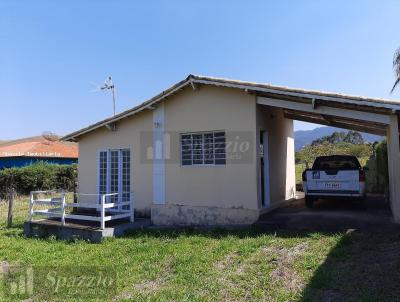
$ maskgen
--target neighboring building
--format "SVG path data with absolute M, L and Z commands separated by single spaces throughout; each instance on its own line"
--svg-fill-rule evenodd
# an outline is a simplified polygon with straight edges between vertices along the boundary
M 389 158 L 397 168 L 398 140 L 397 112 L 400 108 L 399 102 L 288 88 L 263 84 L 190 75 L 185 79 L 141 105 L 68 135 L 63 140 L 79 142 L 79 193 L 118 193 L 118 197 L 113 197 L 114 202 L 131 200 L 136 212 L 150 217 L 154 225 L 188 224 L 201 225 L 248 224 L 257 220 L 260 214 L 273 209 L 295 198 L 295 177 L 293 120 L 300 120 L 356 130 L 381 135 L 389 134 Z M 397 194 L 396 183 L 400 182 L 400 174 L 394 169 L 390 171 L 392 205 L 400 204 L 400 198 Z M 80 203 L 99 202 L 99 198 L 82 194 Z M 400 219 L 400 209 L 394 209 L 395 218 Z
M 4 142 L 0 142 L 0 169 L 5 168 L 27 166 L 39 161 L 43 161 L 48 163 L 61 164 L 70 164 L 77 163 L 78 155 L 78 147 L 77 143 L 60 141 L 57 137 L 53 136 L 42 135 L 42 136 L 31 137 L 27 138 Z

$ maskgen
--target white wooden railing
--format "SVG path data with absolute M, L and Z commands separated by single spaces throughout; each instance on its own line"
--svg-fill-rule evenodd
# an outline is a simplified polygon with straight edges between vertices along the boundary
M 107 221 L 126 218 L 130 218 L 131 223 L 134 221 L 134 207 L 132 202 L 107 202 L 107 198 L 110 196 L 115 196 L 119 193 L 101 194 L 83 194 L 79 193 L 76 195 L 81 195 L 92 196 L 96 198 L 96 201 L 92 203 L 73 202 L 69 203 L 66 202 L 66 198 L 67 192 L 61 192 L 56 197 L 35 199 L 35 196 L 42 194 L 58 194 L 54 191 L 33 191 L 30 193 L 29 214 L 29 221 L 32 221 L 34 215 L 42 215 L 51 218 L 59 218 L 62 225 L 65 225 L 65 220 L 70 219 L 88 221 L 96 221 L 100 223 L 100 228 L 104 229 Z M 66 209 L 70 208 L 76 208 L 95 209 L 99 215 L 93 216 L 76 213 L 66 213 Z M 35 205 L 42 205 L 53 207 L 39 210 L 35 210 Z M 97 202 L 99 195 L 100 197 L 100 203 Z

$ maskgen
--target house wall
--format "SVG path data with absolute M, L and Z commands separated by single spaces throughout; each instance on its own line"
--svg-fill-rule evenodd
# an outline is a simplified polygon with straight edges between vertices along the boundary
M 152 164 L 146 161 L 142 160 L 141 139 L 141 135 L 145 134 L 146 136 L 151 135 L 152 123 L 152 111 L 145 111 L 132 118 L 124 119 L 118 122 L 117 131 L 110 131 L 104 127 L 100 128 L 81 137 L 79 141 L 78 179 L 79 183 L 79 192 L 92 194 L 97 193 L 97 170 L 98 150 L 103 149 L 114 149 L 129 148 L 131 151 L 131 189 L 133 192 L 133 197 L 135 204 L 135 209 L 137 213 L 149 214 L 152 203 Z M 97 202 L 96 196 L 85 196 L 81 195 L 80 200 L 86 202 Z
M 259 141 L 259 135 L 260 129 L 268 131 L 269 137 L 268 143 L 269 161 L 270 197 L 271 202 L 270 207 L 272 209 L 276 207 L 281 203 L 289 200 L 295 198 L 295 160 L 294 141 L 293 120 L 284 118 L 283 109 L 261 105 L 257 105 L 257 141 Z M 260 162 L 260 156 L 257 156 L 257 173 L 258 197 L 260 209 L 262 199 L 261 195 Z
M 244 92 L 233 89 L 211 86 L 200 86 L 194 91 L 189 87 L 164 103 L 165 117 L 165 131 L 171 134 L 171 160 L 165 162 L 165 174 L 166 190 L 165 195 L 166 205 L 154 206 L 153 224 L 164 224 L 168 221 L 178 224 L 223 224 L 227 221 L 241 223 L 243 214 L 248 217 L 247 210 L 251 211 L 253 220 L 258 219 L 257 185 L 255 153 L 255 97 Z M 251 149 L 244 159 L 227 159 L 225 166 L 181 166 L 179 137 L 181 133 L 214 131 L 217 130 L 225 130 L 227 142 L 234 140 L 240 141 L 245 140 L 251 144 Z M 186 219 L 186 209 L 192 214 L 190 219 Z M 161 217 L 169 217 L 161 221 Z M 231 211 L 226 211 L 222 209 L 231 209 Z
M 240 90 L 213 86 L 199 86 L 194 90 L 189 86 L 160 104 L 155 104 L 153 110 L 148 110 L 118 122 L 117 131 L 111 131 L 103 127 L 82 136 L 79 142 L 79 167 L 78 176 L 80 193 L 97 193 L 97 154 L 100 149 L 112 149 L 131 148 L 131 186 L 136 212 L 147 214 L 152 211 L 152 222 L 157 225 L 166 224 L 247 224 L 256 221 L 262 209 L 260 198 L 260 176 L 258 150 L 258 129 L 267 128 L 270 134 L 269 144 L 271 180 L 271 200 L 273 205 L 292 196 L 294 188 L 294 163 L 293 124 L 291 120 L 284 119 L 282 111 L 264 106 L 257 106 L 255 96 Z M 228 157 L 225 166 L 181 166 L 180 153 L 180 133 L 219 131 L 225 130 L 227 143 L 234 142 L 247 142 L 250 148 L 242 158 L 230 157 L 231 153 L 227 152 Z M 165 158 L 160 161 L 150 158 L 154 153 L 156 141 L 154 134 L 161 129 L 165 133 L 163 146 Z M 97 202 L 97 198 L 81 196 L 80 200 L 86 202 Z M 163 124 L 156 123 L 159 118 Z M 159 192 L 159 186 L 165 188 Z

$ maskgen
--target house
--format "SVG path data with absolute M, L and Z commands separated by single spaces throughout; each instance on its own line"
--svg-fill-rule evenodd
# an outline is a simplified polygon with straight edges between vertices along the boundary
M 395 184 L 400 184 L 400 156 L 397 112 L 400 108 L 400 102 L 315 91 L 310 91 L 250 82 L 190 75 L 185 79 L 140 105 L 117 115 L 65 136 L 62 140 L 79 142 L 79 192 L 100 194 L 115 193 L 114 201 L 126 202 L 130 200 L 137 215 L 150 216 L 154 225 L 209 225 L 248 224 L 257 220 L 259 215 L 282 205 L 295 198 L 295 178 L 293 120 L 300 120 L 356 130 L 381 135 L 387 135 L 389 144 L 390 178 L 392 209 L 396 221 L 400 221 L 400 191 Z M 84 203 L 100 201 L 88 195 L 82 195 L 79 201 Z
M 59 141 L 59 138 L 53 135 L 46 135 L 31 137 L 10 141 L 0 142 L 0 168 L 21 167 L 26 166 L 41 161 L 57 164 L 72 164 L 77 162 L 78 156 L 78 147 L 76 143 L 71 142 Z

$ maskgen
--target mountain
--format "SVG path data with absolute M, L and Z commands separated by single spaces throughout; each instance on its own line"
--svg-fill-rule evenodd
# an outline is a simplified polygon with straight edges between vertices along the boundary
M 340 132 L 346 132 L 349 130 L 338 128 L 332 127 L 328 127 L 322 126 L 324 127 L 319 127 L 312 130 L 299 130 L 294 132 L 295 142 L 295 150 L 298 151 L 304 146 L 311 143 L 315 139 L 330 135 L 335 131 Z M 361 133 L 365 142 L 372 142 L 379 141 L 383 138 L 381 136 L 365 133 Z

